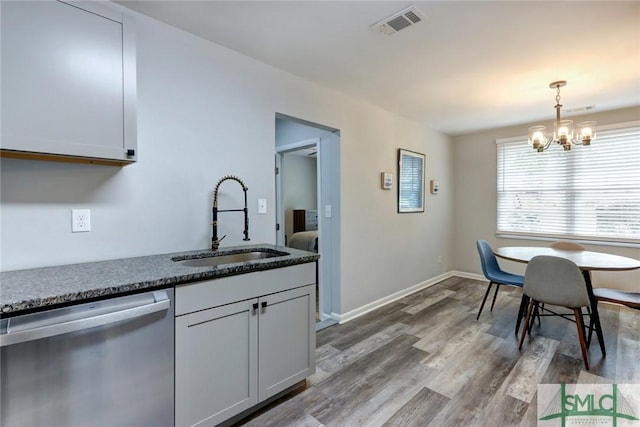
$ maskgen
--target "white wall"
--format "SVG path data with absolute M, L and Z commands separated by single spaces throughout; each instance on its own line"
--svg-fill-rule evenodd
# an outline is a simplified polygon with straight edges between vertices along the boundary
M 450 270 L 453 190 L 452 151 L 449 137 L 404 119 L 371 108 L 352 118 L 361 126 L 350 129 L 341 128 L 342 143 L 342 234 L 342 281 L 343 287 L 342 304 L 343 310 L 358 307 L 369 300 L 378 299 Z M 381 190 L 380 172 L 392 172 L 397 183 L 397 151 L 399 147 L 426 154 L 426 181 L 438 178 L 442 189 L 438 195 L 425 194 L 425 213 L 397 214 L 397 185 L 392 190 Z M 437 256 L 442 256 L 442 263 L 437 263 Z
M 239 175 L 249 187 L 250 233 L 253 243 L 275 243 L 275 185 L 273 177 L 275 114 L 280 113 L 340 129 L 341 225 L 341 311 L 347 312 L 450 270 L 453 193 L 452 153 L 448 137 L 386 111 L 287 74 L 222 47 L 140 15 L 136 14 L 138 41 L 138 163 L 123 168 L 3 159 L 1 163 L 1 270 L 7 270 L 207 248 L 211 238 L 211 201 L 214 184 L 225 174 Z M 436 196 L 427 195 L 425 214 L 396 214 L 396 192 L 380 190 L 379 175 L 383 170 L 396 173 L 397 149 L 402 147 L 427 154 L 427 179 L 440 178 L 441 192 Z M 242 214 L 221 214 L 219 235 L 228 234 L 221 247 L 242 243 Z M 70 233 L 70 212 L 72 208 L 91 208 L 92 229 L 91 233 Z M 230 181 L 220 187 L 220 209 L 240 206 L 243 192 Z M 268 198 L 269 214 L 257 216 L 257 198 Z M 437 264 L 437 255 L 443 256 L 443 264 Z
M 454 222 L 456 226 L 453 234 L 455 256 L 453 266 L 456 270 L 482 274 L 475 240 L 485 239 L 493 246 L 548 246 L 550 242 L 529 240 L 500 238 L 496 237 L 496 204 L 497 200 L 496 179 L 496 139 L 526 135 L 532 123 L 471 134 L 454 138 L 455 202 Z M 594 286 L 607 286 L 640 291 L 640 270 L 633 272 L 594 272 L 593 277 Z M 576 122 L 590 118 L 597 121 L 599 125 L 611 124 L 637 120 L 640 115 L 640 107 L 636 107 L 572 118 Z M 600 251 L 640 259 L 640 248 L 627 248 L 604 245 L 585 245 L 589 250 Z M 499 260 L 500 264 L 511 271 L 523 273 L 525 265 Z

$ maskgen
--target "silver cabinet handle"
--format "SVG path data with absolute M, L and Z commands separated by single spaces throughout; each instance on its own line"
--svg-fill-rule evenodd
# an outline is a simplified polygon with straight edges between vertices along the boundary
M 92 328 L 147 315 L 153 313 L 169 309 L 171 302 L 166 292 L 153 292 L 154 301 L 153 303 L 141 305 L 83 318 L 51 324 L 44 326 L 21 330 L 14 332 L 7 331 L 7 333 L 0 335 L 0 347 L 26 342 Z

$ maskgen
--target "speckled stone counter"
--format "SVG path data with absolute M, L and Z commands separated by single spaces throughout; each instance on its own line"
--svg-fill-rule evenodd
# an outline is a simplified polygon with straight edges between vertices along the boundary
M 32 269 L 9 271 L 0 273 L 0 316 L 4 317 L 97 299 L 112 297 L 134 292 L 139 292 L 170 287 L 185 283 L 289 266 L 303 263 L 314 262 L 319 258 L 318 254 L 280 246 L 262 244 L 256 245 L 221 248 L 216 254 L 223 255 L 228 253 L 249 252 L 261 249 L 270 252 L 284 252 L 288 254 L 268 258 L 208 267 L 185 267 L 173 259 L 197 258 L 214 255 L 214 252 L 204 250 L 103 261 Z

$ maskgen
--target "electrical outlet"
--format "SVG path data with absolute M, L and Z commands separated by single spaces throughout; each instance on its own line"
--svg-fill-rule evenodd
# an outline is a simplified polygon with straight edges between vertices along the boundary
M 88 232 L 91 230 L 90 215 L 90 209 L 72 209 L 72 232 Z
M 442 263 L 442 256 L 439 255 L 437 258 L 437 263 L 440 264 Z

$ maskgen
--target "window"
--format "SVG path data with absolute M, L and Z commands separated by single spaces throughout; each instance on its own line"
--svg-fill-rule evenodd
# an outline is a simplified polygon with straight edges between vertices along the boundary
M 613 126 L 599 127 L 596 141 L 589 147 L 575 147 L 569 152 L 563 151 L 561 147 L 554 146 L 542 153 L 535 152 L 527 143 L 526 137 L 497 141 L 497 234 L 569 238 L 635 243 L 640 243 L 640 121 Z
M 424 174 L 425 156 L 424 154 L 412 152 L 407 150 L 399 149 L 398 152 L 399 159 L 398 202 L 398 212 L 424 212 Z

